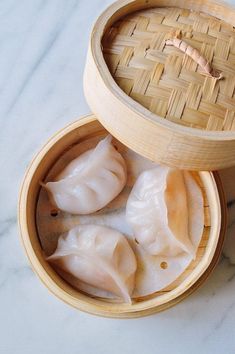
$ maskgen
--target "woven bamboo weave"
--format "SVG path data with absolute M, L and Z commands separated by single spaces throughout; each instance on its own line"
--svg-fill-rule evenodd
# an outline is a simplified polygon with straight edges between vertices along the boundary
M 230 25 L 214 17 L 201 13 L 193 12 L 189 10 L 176 8 L 153 8 L 136 12 L 128 15 L 112 25 L 105 33 L 102 42 L 104 57 L 111 73 L 119 86 L 126 94 L 157 115 L 179 124 L 191 127 L 208 130 L 235 130 L 235 29 Z M 184 41 L 195 49 L 211 63 L 213 68 L 222 71 L 223 80 L 217 80 L 205 74 L 195 61 L 177 48 L 165 45 L 166 40 L 172 35 L 173 31 L 180 31 Z

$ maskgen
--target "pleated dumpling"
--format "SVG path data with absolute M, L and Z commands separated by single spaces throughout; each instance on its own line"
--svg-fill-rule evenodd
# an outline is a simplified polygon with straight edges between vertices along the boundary
M 119 232 L 107 227 L 95 225 L 79 225 L 72 229 L 67 233 L 60 236 L 56 251 L 47 259 L 63 271 L 70 274 L 77 279 L 83 282 L 83 289 L 89 294 L 89 286 L 104 290 L 121 298 L 126 302 L 131 302 L 131 295 L 134 288 L 135 278 L 135 274 L 137 266 L 136 259 L 133 251 L 125 237 Z
M 126 218 L 133 231 L 134 236 L 139 243 L 146 251 L 152 255 L 171 256 L 175 256 L 184 251 L 190 254 L 194 257 L 195 251 L 190 238 L 189 231 L 189 220 L 187 200 L 187 193 L 184 179 L 184 175 L 182 171 L 166 167 L 162 167 L 145 171 L 139 176 L 131 192 L 127 202 L 126 211 Z
M 44 185 L 48 192 L 52 203 L 61 210 L 74 214 L 89 214 L 97 211 L 105 206 L 119 194 L 125 185 L 126 181 L 126 165 L 124 160 L 120 153 L 114 148 L 111 142 L 112 138 L 109 134 L 106 138 L 99 142 L 95 149 L 92 149 L 84 153 L 77 158 L 70 162 L 68 166 L 59 174 L 54 182 L 49 182 Z

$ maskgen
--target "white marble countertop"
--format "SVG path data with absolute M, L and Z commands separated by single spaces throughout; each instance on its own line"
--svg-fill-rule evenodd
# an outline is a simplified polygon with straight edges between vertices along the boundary
M 233 354 L 235 350 L 234 320 L 235 316 L 235 168 L 221 172 L 229 206 L 229 228 L 222 258 L 214 273 L 202 287 L 182 303 L 165 312 L 144 318 L 132 320 L 115 320 L 96 317 L 74 310 L 50 294 L 33 273 L 20 245 L 16 216 L 16 210 L 19 187 L 26 167 L 35 153 L 53 133 L 81 115 L 90 112 L 83 95 L 82 79 L 89 33 L 93 22 L 99 14 L 112 0 L 93 0 L 89 2 L 84 0 L 1 0 L 0 5 L 0 145 L 0 159 L 1 163 L 0 186 L 0 354 L 76 353 L 117 354 L 121 352 L 128 353 L 180 353 Z

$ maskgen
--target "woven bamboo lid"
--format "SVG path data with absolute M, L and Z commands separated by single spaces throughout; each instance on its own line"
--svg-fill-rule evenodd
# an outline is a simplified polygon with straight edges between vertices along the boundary
M 172 166 L 194 170 L 213 170 L 227 167 L 235 164 L 235 28 L 235 10 L 227 5 L 212 1 L 196 1 L 164 0 L 134 1 L 125 0 L 116 2 L 99 17 L 93 29 L 84 77 L 84 86 L 88 104 L 101 122 L 113 135 L 130 148 L 155 161 Z

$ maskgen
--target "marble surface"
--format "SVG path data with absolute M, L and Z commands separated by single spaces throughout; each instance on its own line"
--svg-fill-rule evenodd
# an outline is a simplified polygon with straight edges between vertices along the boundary
M 17 227 L 16 210 L 19 187 L 26 168 L 35 153 L 53 133 L 89 110 L 83 95 L 82 79 L 89 33 L 92 23 L 100 12 L 109 4 L 111 0 L 40 0 L 1 0 L 0 5 L 0 159 L 1 166 L 0 186 L 0 354 L 50 353 L 117 354 L 121 352 L 130 353 L 183 353 L 230 354 L 235 352 L 234 320 L 235 314 L 235 177 L 235 167 L 221 172 L 229 209 L 229 225 L 223 255 L 215 271 L 206 284 L 182 303 L 167 311 L 150 317 L 132 320 L 116 320 L 99 318 L 74 310 L 50 294 L 33 273 L 21 247 Z

